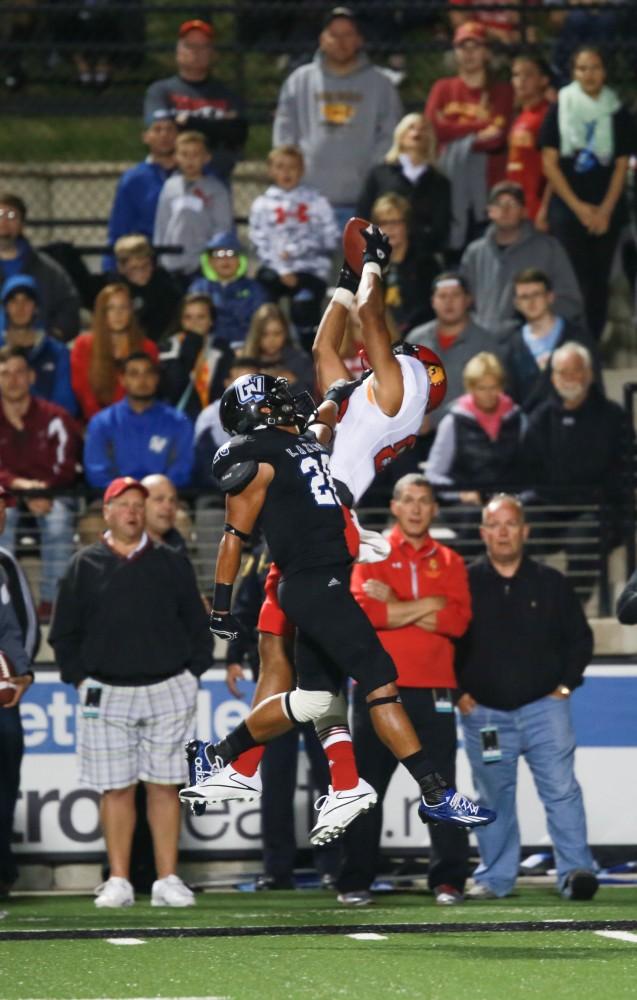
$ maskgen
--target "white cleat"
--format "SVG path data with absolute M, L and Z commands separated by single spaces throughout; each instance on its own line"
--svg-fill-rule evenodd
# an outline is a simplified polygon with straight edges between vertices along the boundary
M 318 819 L 309 836 L 311 843 L 316 846 L 329 843 L 339 838 L 347 827 L 361 814 L 368 811 L 376 805 L 378 798 L 376 791 L 364 780 L 359 778 L 358 784 L 352 789 L 336 791 L 330 786 L 329 793 L 318 800 L 315 807 L 319 809 Z
M 246 776 L 235 770 L 231 764 L 223 766 L 219 758 L 217 763 L 210 768 L 210 772 L 205 775 L 200 782 L 180 790 L 179 797 L 181 801 L 191 804 L 201 802 L 210 804 L 233 800 L 250 802 L 260 798 L 262 791 L 262 784 L 258 769 L 253 776 Z

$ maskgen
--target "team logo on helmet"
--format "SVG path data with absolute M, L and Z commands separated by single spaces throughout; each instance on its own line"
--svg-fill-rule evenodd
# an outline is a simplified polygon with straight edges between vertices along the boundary
M 265 395 L 265 379 L 263 375 L 257 374 L 245 376 L 237 380 L 234 384 L 235 390 L 239 403 L 242 404 L 249 402 L 258 402 L 264 399 Z

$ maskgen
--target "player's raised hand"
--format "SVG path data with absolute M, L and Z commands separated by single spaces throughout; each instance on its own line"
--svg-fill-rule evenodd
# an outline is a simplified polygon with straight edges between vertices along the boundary
M 213 610 L 210 614 L 209 619 L 209 629 L 212 635 L 226 641 L 231 641 L 237 639 L 241 631 L 241 627 L 235 617 L 228 612 L 224 613 L 217 612 Z
M 363 256 L 363 263 L 375 263 L 379 265 L 382 273 L 385 273 L 389 265 L 392 251 L 389 239 L 385 233 L 376 225 L 371 224 L 360 232 L 365 241 L 366 247 Z

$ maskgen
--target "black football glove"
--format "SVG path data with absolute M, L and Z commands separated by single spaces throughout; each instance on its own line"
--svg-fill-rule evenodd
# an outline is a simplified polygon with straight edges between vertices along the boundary
M 212 635 L 226 641 L 232 641 L 237 639 L 241 631 L 241 627 L 235 617 L 230 613 L 220 613 L 213 610 L 210 614 L 209 619 L 209 630 Z
M 343 378 L 337 380 L 329 386 L 324 396 L 324 400 L 334 402 L 338 408 L 337 423 L 342 419 L 347 409 L 351 395 L 360 383 L 360 380 L 348 380 Z
M 361 233 L 366 243 L 366 249 L 363 255 L 363 263 L 375 263 L 379 265 L 382 273 L 385 273 L 389 265 L 392 251 L 389 239 L 385 233 L 376 225 L 372 225 L 362 230 Z
M 360 281 L 360 276 L 354 273 L 344 260 L 337 282 L 337 287 L 341 287 L 350 291 L 355 295 L 358 290 L 358 288 Z

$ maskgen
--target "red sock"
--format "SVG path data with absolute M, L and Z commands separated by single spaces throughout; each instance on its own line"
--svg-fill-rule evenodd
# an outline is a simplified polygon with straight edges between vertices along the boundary
M 265 751 L 265 745 L 260 745 L 243 752 L 239 757 L 232 762 L 232 767 L 238 772 L 247 777 L 253 776 L 257 769 Z
M 319 734 L 329 764 L 332 788 L 336 791 L 354 788 L 358 784 L 359 776 L 355 760 L 351 736 L 347 727 L 335 726 Z

